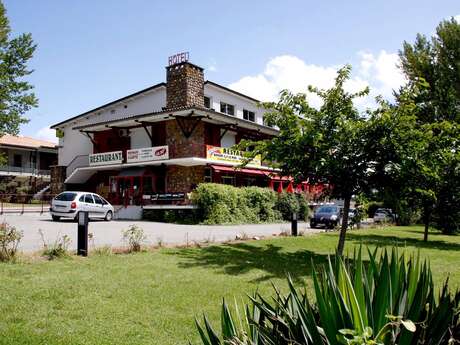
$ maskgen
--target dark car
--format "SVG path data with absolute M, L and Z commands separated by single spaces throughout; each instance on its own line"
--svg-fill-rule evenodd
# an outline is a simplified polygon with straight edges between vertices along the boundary
M 325 226 L 325 228 L 332 229 L 336 227 L 340 223 L 341 219 L 341 210 L 338 206 L 334 205 L 324 205 L 316 209 L 313 215 L 310 219 L 310 227 L 315 228 L 321 225 Z

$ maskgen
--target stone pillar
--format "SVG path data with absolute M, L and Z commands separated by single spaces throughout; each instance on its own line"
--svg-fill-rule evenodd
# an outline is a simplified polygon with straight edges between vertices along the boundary
M 204 77 L 203 68 L 192 64 L 188 62 L 184 62 L 166 67 L 167 74 L 166 77 L 167 82 L 166 91 L 166 108 L 170 109 L 182 107 L 188 107 L 195 106 L 204 107 Z
M 50 166 L 51 176 L 50 191 L 52 195 L 55 195 L 60 193 L 65 190 L 65 187 L 64 182 L 66 178 L 66 166 L 52 165 L 54 166 Z
M 187 193 L 191 192 L 192 188 L 203 182 L 204 182 L 205 170 L 205 166 L 189 166 L 191 167 L 171 165 L 167 167 L 167 191 L 172 193 L 177 192 L 175 193 L 183 192 Z

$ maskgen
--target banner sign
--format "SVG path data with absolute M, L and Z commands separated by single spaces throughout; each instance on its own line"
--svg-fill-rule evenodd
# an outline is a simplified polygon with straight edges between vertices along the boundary
M 228 148 L 219 147 L 208 145 L 206 145 L 206 158 L 212 160 L 219 162 L 242 163 L 244 160 L 243 152 L 235 150 Z M 258 154 L 253 160 L 249 162 L 248 166 L 261 166 L 261 158 Z
M 179 193 L 155 193 L 151 195 L 143 195 L 143 199 L 145 200 L 160 201 L 180 201 L 185 199 L 185 193 L 181 192 L 177 192 Z
M 168 146 L 158 146 L 154 147 L 135 149 L 129 150 L 127 152 L 127 163 L 143 162 L 169 159 L 169 153 Z
M 89 157 L 89 165 L 92 166 L 105 165 L 116 164 L 120 164 L 123 162 L 123 158 L 122 151 L 114 151 L 112 152 L 107 152 L 94 154 L 90 154 Z

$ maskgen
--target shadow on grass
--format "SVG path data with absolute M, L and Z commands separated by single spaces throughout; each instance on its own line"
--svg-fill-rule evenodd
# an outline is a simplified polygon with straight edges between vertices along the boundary
M 364 245 L 387 246 L 393 245 L 402 246 L 412 246 L 420 248 L 443 250 L 460 250 L 460 244 L 456 243 L 439 240 L 434 240 L 430 239 L 431 233 L 428 238 L 428 242 L 423 242 L 423 233 L 417 232 L 420 236 L 420 239 L 411 237 L 392 236 L 386 235 L 383 232 L 382 235 L 374 234 L 359 234 L 348 232 L 347 235 L 347 240 L 352 241 L 356 244 L 362 243 Z
M 172 254 L 180 257 L 185 260 L 179 263 L 179 267 L 183 268 L 198 267 L 205 267 L 222 270 L 223 274 L 234 275 L 242 275 L 254 270 L 259 270 L 265 273 L 252 282 L 260 282 L 275 278 L 285 278 L 289 272 L 294 281 L 299 282 L 303 278 L 312 274 L 312 260 L 316 266 L 327 262 L 327 255 L 322 255 L 306 250 L 299 250 L 295 252 L 288 252 L 282 251 L 283 247 L 270 244 L 261 246 L 244 243 L 221 245 L 215 245 L 198 249 L 183 249 Z

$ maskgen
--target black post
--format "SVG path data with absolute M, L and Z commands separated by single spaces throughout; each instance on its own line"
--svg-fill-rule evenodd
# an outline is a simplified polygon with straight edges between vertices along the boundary
M 298 234 L 298 228 L 297 213 L 293 212 L 292 214 L 291 227 L 291 235 L 293 236 L 297 236 Z
M 82 211 L 78 213 L 78 224 L 77 247 L 77 255 L 84 256 L 88 256 L 88 212 L 86 211 Z

